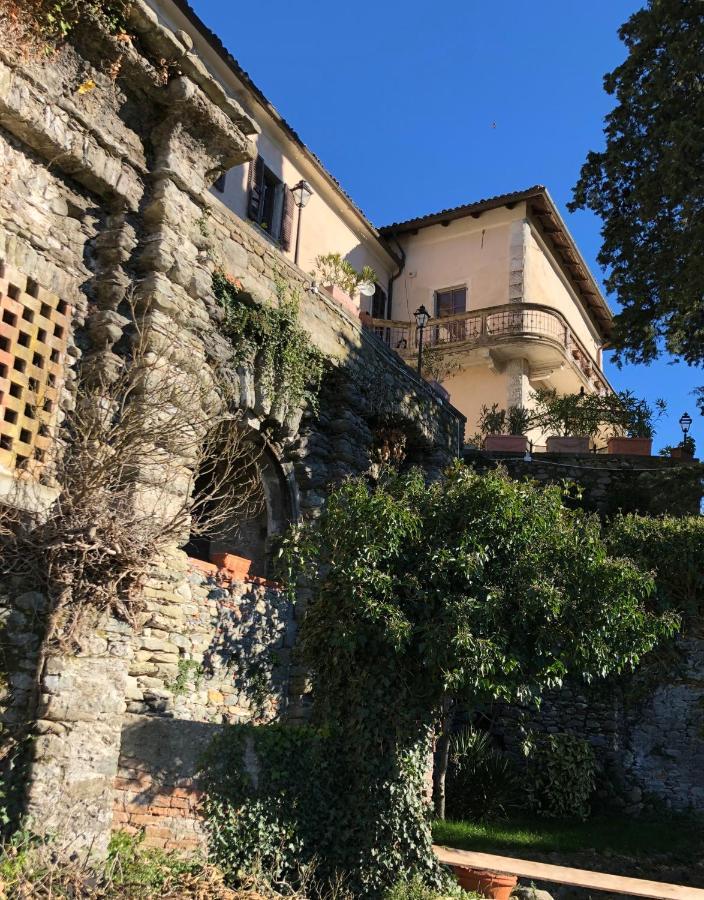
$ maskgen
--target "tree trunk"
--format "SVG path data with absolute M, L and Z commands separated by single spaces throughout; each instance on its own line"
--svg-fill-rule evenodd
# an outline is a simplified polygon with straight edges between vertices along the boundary
M 445 819 L 445 783 L 449 759 L 451 732 L 454 715 L 454 708 L 453 701 L 447 696 L 443 701 L 442 715 L 440 721 L 439 734 L 436 745 L 433 772 L 433 802 L 435 814 L 438 819 Z

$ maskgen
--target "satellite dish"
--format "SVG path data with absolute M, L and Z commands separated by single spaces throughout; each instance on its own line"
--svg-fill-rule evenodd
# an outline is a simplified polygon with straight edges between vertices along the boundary
M 361 295 L 370 297 L 374 295 L 376 288 L 375 284 L 371 282 L 362 282 L 359 286 L 359 290 Z

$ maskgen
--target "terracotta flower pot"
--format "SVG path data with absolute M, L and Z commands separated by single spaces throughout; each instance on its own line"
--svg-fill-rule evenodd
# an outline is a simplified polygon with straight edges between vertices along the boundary
M 251 565 L 251 560 L 237 555 L 225 552 L 216 552 L 211 554 L 211 559 L 219 568 L 224 570 L 235 580 L 243 580 L 248 576 Z
M 489 451 L 521 453 L 525 453 L 528 445 L 528 441 L 526 437 L 522 435 L 487 435 L 484 440 L 484 450 Z
M 509 900 L 510 896 L 518 881 L 517 876 L 496 873 L 488 870 L 478 869 L 473 867 L 458 865 L 452 865 L 453 872 L 459 884 L 464 890 L 473 891 L 493 900 Z
M 674 447 L 670 449 L 670 458 L 681 459 L 688 459 L 690 460 L 694 458 L 694 454 L 689 450 L 685 448 L 681 447 Z
M 546 446 L 547 452 L 552 453 L 589 453 L 590 438 L 586 436 L 564 437 L 556 436 L 547 437 Z
M 608 441 L 607 448 L 609 454 L 620 454 L 650 456 L 652 449 L 652 438 L 638 437 L 611 437 Z

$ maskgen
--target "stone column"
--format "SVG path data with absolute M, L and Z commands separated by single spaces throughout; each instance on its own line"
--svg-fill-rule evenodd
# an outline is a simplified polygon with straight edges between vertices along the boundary
M 507 395 L 506 399 L 507 407 L 516 406 L 520 406 L 524 407 L 528 406 L 530 395 L 530 380 L 529 382 L 530 368 L 529 364 L 526 359 L 521 358 L 509 360 L 505 368 L 507 379 Z
M 29 776 L 27 810 L 32 830 L 55 837 L 59 851 L 68 855 L 74 853 L 101 856 L 107 852 L 112 818 L 113 783 L 117 767 L 122 720 L 126 708 L 125 693 L 128 666 L 132 653 L 130 643 L 130 626 L 107 618 L 98 627 L 76 656 L 54 655 L 46 659 L 41 680 L 41 692 L 36 729 L 39 735 L 34 745 L 34 761 Z

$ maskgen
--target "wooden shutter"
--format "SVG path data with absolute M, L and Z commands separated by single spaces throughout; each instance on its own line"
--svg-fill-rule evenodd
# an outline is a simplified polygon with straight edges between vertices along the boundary
M 283 197 L 281 233 L 281 243 L 284 251 L 289 251 L 292 244 L 293 228 L 294 210 L 295 206 L 292 192 L 285 183 L 283 187 L 284 192 Z
M 248 188 L 249 197 L 248 204 L 248 217 L 257 223 L 260 219 L 260 205 L 264 175 L 264 163 L 262 157 L 258 155 L 255 160 L 250 161 Z

